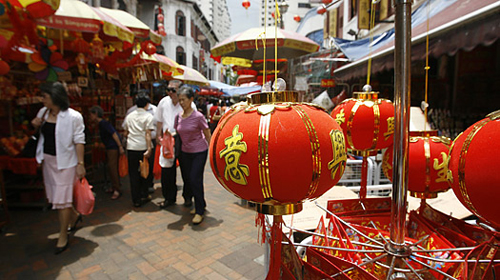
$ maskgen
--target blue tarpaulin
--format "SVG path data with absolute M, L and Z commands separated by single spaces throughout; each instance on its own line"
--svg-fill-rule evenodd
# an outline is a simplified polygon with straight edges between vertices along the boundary
M 214 88 L 218 89 L 224 93 L 222 96 L 230 97 L 240 95 L 245 95 L 249 93 L 257 92 L 261 90 L 261 86 L 241 87 L 234 86 L 226 84 L 221 82 L 213 81 L 209 81 L 211 89 L 212 88 Z

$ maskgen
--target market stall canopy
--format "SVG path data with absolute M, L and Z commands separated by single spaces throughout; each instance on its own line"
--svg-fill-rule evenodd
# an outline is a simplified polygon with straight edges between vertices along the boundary
M 80 32 L 97 33 L 102 30 L 103 33 L 108 36 L 117 38 L 122 41 L 132 44 L 134 40 L 134 33 L 114 18 L 100 11 L 99 9 L 91 7 L 83 2 L 75 0 L 62 0 L 60 3 L 59 8 L 54 15 L 44 18 L 37 19 L 36 23 L 42 26 L 56 29 Z
M 454 55 L 459 49 L 470 50 L 480 44 L 490 45 L 500 38 L 500 18 L 498 14 L 500 10 L 500 1 L 494 0 L 476 0 L 464 5 L 460 0 L 434 0 L 426 2 L 415 10 L 412 15 L 412 60 L 417 60 L 425 58 L 425 43 L 427 32 L 427 18 L 429 18 L 429 55 L 436 57 L 446 54 Z M 372 73 L 394 68 L 393 62 L 394 40 L 394 28 L 376 37 L 371 45 L 371 56 L 369 38 L 351 42 L 337 42 L 342 52 L 353 62 L 335 70 L 334 75 L 341 80 L 347 80 L 366 75 L 368 58 L 372 57 Z M 430 5 L 428 17 L 427 15 L 428 5 Z
M 1 7 L 2 5 L 2 9 L 5 13 L 5 5 L 9 4 L 13 7 L 20 10 L 24 10 L 28 12 L 29 16 L 32 18 L 39 18 L 49 16 L 55 13 L 58 8 L 60 4 L 60 0 L 49 0 L 51 1 L 43 0 L 2 0 L 0 3 Z M 1 18 L 7 15 L 3 13 L 0 17 Z
M 246 87 L 236 86 L 229 85 L 224 83 L 210 80 L 209 83 L 210 83 L 210 87 L 213 88 L 217 89 L 223 92 L 223 96 L 233 97 L 234 96 L 246 95 L 251 93 L 260 92 L 260 91 L 262 87 L 259 85 Z
M 172 76 L 181 75 L 185 72 L 184 71 L 178 63 L 171 59 L 166 56 L 158 54 L 148 55 L 142 51 L 141 55 L 141 59 L 143 60 L 150 61 L 158 63 L 160 68 L 164 73 L 166 75 Z
M 173 80 L 174 79 L 180 80 L 187 84 L 200 85 L 202 86 L 209 85 L 209 83 L 208 79 L 195 69 L 182 65 L 180 65 L 181 69 L 185 72 L 181 75 L 177 75 L 173 76 Z
M 264 59 L 264 38 L 266 49 L 266 58 L 271 59 L 275 57 L 274 47 L 277 46 L 278 50 L 278 58 L 293 58 L 317 51 L 320 46 L 311 40 L 297 33 L 280 29 L 278 29 L 276 33 L 275 28 L 256 27 L 258 28 L 251 28 L 245 31 L 232 36 L 213 47 L 211 51 L 213 57 L 237 57 L 251 60 Z M 275 45 L 275 37 L 277 37 L 277 42 Z
M 133 31 L 133 32 L 137 38 L 147 39 L 148 38 L 157 45 L 161 44 L 161 36 L 151 30 L 149 26 L 131 14 L 121 10 L 111 9 L 100 7 L 99 10 L 112 17 Z

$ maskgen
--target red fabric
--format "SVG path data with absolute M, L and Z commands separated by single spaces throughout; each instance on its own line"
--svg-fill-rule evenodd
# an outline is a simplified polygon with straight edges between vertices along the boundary
M 75 208 L 80 214 L 84 215 L 88 215 L 92 213 L 94 206 L 95 202 L 95 198 L 91 190 L 93 188 L 89 184 L 86 178 L 81 179 L 83 180 L 76 180 L 74 187 L 73 195 L 73 199 Z
M 161 142 L 160 143 L 163 148 L 163 154 L 162 156 L 167 159 L 170 159 L 174 157 L 174 145 L 175 141 L 173 137 L 169 133 L 168 137 L 167 134 L 164 134 L 163 138 L 161 138 Z
M 8 169 L 9 169 L 15 174 L 36 175 L 37 175 L 37 169 L 38 165 L 35 158 L 10 158 L 8 161 Z
M 161 167 L 159 163 L 160 152 L 160 148 L 158 146 L 155 150 L 155 157 L 153 171 L 153 175 L 155 180 L 157 180 L 161 178 Z
M 475 214 L 482 220 L 486 221 L 496 229 L 500 229 L 500 216 L 498 213 L 498 204 L 497 199 L 500 195 L 500 172 L 498 172 L 498 165 L 497 160 L 500 155 L 500 145 L 498 145 L 498 140 L 500 136 L 500 119 L 492 120 L 489 118 L 485 118 L 470 127 L 458 137 L 455 140 L 449 155 L 448 173 L 452 178 L 448 178 L 456 196 L 462 203 L 469 210 Z M 463 178 L 460 177 L 460 166 L 462 162 L 463 168 Z M 464 186 L 459 186 L 462 179 Z
M 209 119 L 211 123 L 215 123 L 216 122 L 212 121 L 212 119 L 216 112 L 220 107 L 216 105 L 214 105 L 210 108 L 209 113 Z

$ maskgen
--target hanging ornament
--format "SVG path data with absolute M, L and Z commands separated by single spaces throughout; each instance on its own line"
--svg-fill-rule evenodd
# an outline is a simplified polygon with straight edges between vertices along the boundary
M 104 50 L 104 46 L 103 42 L 98 36 L 98 34 L 95 34 L 93 39 L 90 44 L 90 48 L 91 56 L 93 60 L 94 63 L 98 61 L 103 59 L 105 55 Z
M 145 53 L 149 55 L 154 55 L 152 54 L 156 53 L 156 46 L 154 46 L 150 41 L 146 46 L 144 50 Z
M 301 21 L 301 17 L 299 15 L 295 15 L 293 18 L 296 22 L 300 22 Z
M 323 3 L 326 5 L 330 4 L 332 1 L 333 0 L 322 0 L 322 4 Z
M 166 32 L 163 28 L 162 30 L 159 30 L 160 35 L 164 37 L 168 34 Z
M 320 5 L 322 6 L 318 7 L 317 12 L 319 14 L 324 14 L 327 10 L 325 6 L 324 5 Z
M 451 139 L 445 137 L 427 136 L 424 131 L 422 136 L 410 136 L 408 158 L 409 158 L 408 169 L 408 188 L 411 196 L 423 199 L 436 198 L 439 193 L 448 190 L 450 187 L 446 179 L 447 170 L 446 166 Z M 385 175 L 392 183 L 393 163 L 393 148 L 391 145 L 384 154 L 382 166 Z
M 82 37 L 77 35 L 77 38 L 71 42 L 71 50 L 78 53 L 88 53 L 90 49 L 90 44 L 83 39 Z
M 497 200 L 500 195 L 500 178 L 499 165 L 497 160 L 500 155 L 500 145 L 498 141 L 500 138 L 500 110 L 490 114 L 484 119 L 477 122 L 462 133 L 455 139 L 449 153 L 448 172 L 448 180 L 453 189 L 455 194 L 462 204 L 482 221 L 494 227 L 496 231 L 500 230 L 500 223 L 499 206 Z
M 10 68 L 9 64 L 4 61 L 0 59 L 0 75 L 2 75 L 2 76 L 7 74 L 10 70 Z
M 249 0 L 246 0 L 242 2 L 242 5 L 247 11 L 250 6 L 251 5 Z
M 164 21 L 164 15 L 160 13 L 160 14 L 157 15 L 157 19 L 159 23 L 163 23 Z
M 30 56 L 32 61 L 28 66 L 31 71 L 36 72 L 35 77 L 36 79 L 50 81 L 57 81 L 58 77 L 57 73 L 65 71 L 68 69 L 68 62 L 64 61 L 61 53 L 55 52 L 51 52 L 45 45 L 40 52 L 34 53 Z
M 275 12 L 273 12 L 271 14 L 273 19 L 274 17 L 275 19 Z
M 75 59 L 78 70 L 81 75 L 85 75 L 86 74 L 88 69 L 88 65 L 86 60 L 86 56 L 82 53 L 78 53 L 78 54 Z

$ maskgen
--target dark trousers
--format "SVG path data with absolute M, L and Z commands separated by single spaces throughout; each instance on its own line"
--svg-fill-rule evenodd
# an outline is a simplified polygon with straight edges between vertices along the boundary
M 203 215 L 206 207 L 206 203 L 204 197 L 204 168 L 207 160 L 208 150 L 202 152 L 196 153 L 187 153 L 181 152 L 181 159 L 180 164 L 182 177 L 184 182 L 184 187 L 191 191 L 194 198 L 195 208 L 197 214 Z M 184 198 L 187 199 L 186 195 Z
M 133 204 L 141 203 L 141 198 L 146 198 L 148 195 L 148 189 L 147 180 L 142 177 L 139 170 L 140 162 L 143 158 L 145 151 L 138 151 L 128 150 L 128 162 L 130 185 Z
M 176 160 L 174 157 L 174 164 L 169 168 L 162 168 L 161 173 L 161 178 L 162 194 L 165 199 L 165 200 L 169 201 L 174 202 L 176 201 L 177 194 L 176 175 Z
M 152 142 L 152 146 L 151 155 L 149 158 L 149 174 L 147 179 L 146 180 L 147 188 L 153 188 L 154 184 L 154 176 L 153 172 L 155 155 L 156 142 L 153 138 Z
M 118 150 L 111 149 L 107 149 L 109 150 L 106 150 L 107 156 L 107 160 L 108 168 L 112 185 L 112 189 L 116 191 L 120 191 L 120 183 L 118 166 L 119 158 L 120 154 Z

